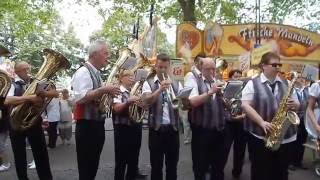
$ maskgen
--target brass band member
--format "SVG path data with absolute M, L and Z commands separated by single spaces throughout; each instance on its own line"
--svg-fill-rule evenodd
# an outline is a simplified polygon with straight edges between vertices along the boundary
M 242 108 L 247 116 L 249 125 L 248 130 L 251 134 L 248 144 L 252 151 L 251 174 L 251 180 L 268 180 L 272 179 L 283 180 L 288 180 L 288 168 L 290 157 L 290 148 L 292 148 L 293 143 L 296 139 L 296 128 L 292 125 L 286 133 L 279 149 L 275 151 L 271 151 L 265 147 L 264 136 L 274 128 L 271 123 L 271 121 L 277 111 L 280 102 L 287 89 L 287 84 L 277 76 L 277 74 L 281 66 L 280 61 L 280 57 L 272 52 L 268 52 L 262 56 L 260 64 L 262 71 L 260 75 L 248 81 L 242 92 Z M 288 99 L 287 108 L 291 110 L 297 109 L 298 105 L 298 101 L 296 94 L 292 93 L 292 99 Z
M 42 123 L 42 118 L 32 127 L 24 131 L 17 131 L 10 127 L 10 135 L 11 143 L 15 161 L 16 171 L 19 180 L 27 180 L 27 169 L 26 146 L 26 138 L 28 138 L 33 154 L 37 172 L 40 180 L 52 180 L 52 176 L 50 168 L 48 155 L 44 133 L 41 125 Z M 24 62 L 19 62 L 15 65 L 14 69 L 16 76 L 13 81 L 5 102 L 6 105 L 11 106 L 15 106 L 24 103 L 28 101 L 32 103 L 37 106 L 43 106 L 43 101 L 41 97 L 34 95 L 22 96 L 30 82 L 29 74 L 31 67 L 28 63 Z M 60 94 L 56 93 L 56 97 Z
M 318 82 L 316 82 L 312 84 L 309 90 L 309 96 L 307 110 L 307 115 L 311 121 L 315 130 L 316 130 L 319 135 L 320 133 L 320 123 L 319 125 L 320 119 L 320 115 L 317 120 L 317 118 L 314 112 L 314 109 L 318 106 L 319 108 L 320 102 L 320 83 Z
M 155 67 L 156 75 L 149 77 L 145 83 L 144 81 L 142 93 L 145 102 L 150 105 L 149 113 L 149 144 L 151 168 L 151 180 L 162 180 L 162 172 L 164 160 L 165 158 L 166 168 L 166 180 L 173 180 L 177 179 L 177 166 L 179 158 L 179 137 L 178 128 L 179 120 L 178 109 L 174 109 L 170 99 L 171 93 L 176 93 L 183 87 L 176 81 L 171 81 L 167 79 L 163 79 L 163 74 L 167 76 L 170 64 L 170 59 L 168 55 L 164 54 L 159 54 L 157 57 Z M 169 92 L 170 86 L 172 86 L 173 92 Z
M 227 151 L 226 156 L 226 160 L 227 162 L 229 152 L 231 148 L 232 143 L 233 145 L 233 164 L 232 175 L 234 179 L 239 179 L 242 171 L 242 167 L 244 162 L 246 146 L 247 142 L 247 135 L 244 129 L 244 123 L 245 114 L 239 114 L 241 115 L 236 115 L 235 117 L 228 115 L 226 119 L 226 145 Z M 236 69 L 229 71 L 229 81 L 237 81 L 241 78 L 242 74 L 241 70 Z
M 192 135 L 192 140 L 191 144 L 193 167 L 194 176 L 195 180 L 205 180 L 206 173 L 210 166 L 211 179 L 220 180 L 224 179 L 224 175 L 223 171 L 224 165 L 224 143 L 225 135 L 224 130 L 225 124 L 224 109 L 221 96 L 217 94 L 220 90 L 221 83 L 215 81 L 215 62 L 210 58 L 201 58 L 201 78 L 194 79 L 192 82 L 184 82 L 193 86 L 193 89 L 189 98 L 192 108 L 189 119 L 191 123 Z
M 72 80 L 72 85 L 76 106 L 74 112 L 74 118 L 76 121 L 76 130 L 75 135 L 77 156 L 79 176 L 79 180 L 94 180 L 98 169 L 101 151 L 102 151 L 105 139 L 105 132 L 104 125 L 105 119 L 103 116 L 103 112 L 100 112 L 98 108 L 99 100 L 103 94 L 108 93 L 113 96 L 119 94 L 120 92 L 119 88 L 113 85 L 108 84 L 104 86 L 102 85 L 102 81 L 99 70 L 107 65 L 110 52 L 108 49 L 108 44 L 104 41 L 98 40 L 91 44 L 88 51 L 89 55 L 89 58 L 75 73 Z
M 134 73 L 128 70 L 124 70 L 119 74 L 120 88 L 121 94 L 114 98 L 113 103 L 113 112 L 112 116 L 114 128 L 114 137 L 115 159 L 115 171 L 114 180 L 133 180 L 137 177 L 139 160 L 139 154 L 141 145 L 142 131 L 142 123 L 137 123 L 135 119 L 130 119 L 129 114 L 129 107 L 135 103 L 139 103 L 139 97 L 135 96 L 130 96 L 130 90 L 134 84 Z M 143 177 L 143 175 L 139 174 L 139 177 Z
M 183 85 L 186 87 L 190 87 L 194 86 L 191 84 L 187 84 L 190 82 L 195 82 L 197 78 L 201 78 L 201 71 L 200 62 L 202 58 L 205 58 L 205 54 L 199 53 L 194 59 L 194 64 L 191 68 L 191 72 L 189 72 L 185 75 L 184 80 L 185 84 Z M 188 118 L 182 118 L 183 125 L 184 139 L 184 144 L 187 144 L 191 142 L 191 132 L 189 120 Z M 189 80 L 189 79 L 193 79 L 194 80 Z M 190 111 L 187 112 L 190 113 Z
M 295 168 L 306 169 L 306 167 L 302 164 L 303 160 L 304 152 L 305 148 L 304 144 L 305 144 L 307 140 L 308 134 L 305 127 L 305 116 L 309 94 L 309 87 L 305 86 L 306 85 L 305 78 L 304 78 L 300 76 L 297 80 L 294 86 L 295 86 L 294 89 L 299 101 L 300 105 L 298 109 L 297 113 L 300 119 L 300 124 L 298 125 L 297 138 L 296 143 L 295 141 L 295 146 L 293 149 L 292 160 L 291 164 L 294 165 L 289 167 L 290 169 L 295 170 Z

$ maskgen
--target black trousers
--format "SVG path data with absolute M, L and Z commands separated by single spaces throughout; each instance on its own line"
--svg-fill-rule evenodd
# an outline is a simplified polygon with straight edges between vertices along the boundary
M 294 142 L 283 144 L 280 147 L 277 151 L 272 151 L 266 148 L 263 140 L 255 137 L 251 134 L 249 141 L 249 146 L 251 146 L 252 150 L 251 174 L 251 180 L 288 180 L 288 167 L 290 159 L 291 154 L 291 150 L 293 146 Z
M 76 124 L 76 128 L 75 137 L 76 143 L 77 159 L 79 175 L 79 180 L 94 180 L 98 169 L 101 154 L 105 140 L 105 136 L 104 121 L 84 120 L 78 120 Z
M 294 148 L 291 150 L 293 150 L 292 155 L 292 159 L 291 164 L 295 166 L 301 166 L 302 164 L 304 152 L 305 148 L 303 144 L 306 142 L 308 135 L 307 131 L 306 131 L 304 122 L 304 118 L 300 118 L 300 123 L 298 127 L 297 138 L 297 139 L 294 143 Z
M 39 179 L 42 180 L 52 180 L 52 176 L 50 167 L 49 160 L 44 133 L 41 124 L 41 119 L 36 125 L 27 130 L 22 132 L 20 131 L 10 130 L 10 136 L 11 142 L 15 163 L 17 175 L 19 180 L 28 180 L 27 173 L 27 168 L 26 147 L 26 138 L 28 138 L 29 143 L 31 147 Z
M 122 125 L 118 124 L 120 125 L 114 125 L 114 136 L 115 158 L 115 174 L 114 179 L 117 180 L 134 180 L 136 176 L 136 173 L 138 169 L 139 155 L 141 144 L 142 132 L 142 128 L 141 124 L 134 124 L 129 126 L 127 125 Z M 125 174 L 125 170 L 126 172 L 126 177 Z
M 159 130 L 155 131 L 154 129 L 149 129 L 149 148 L 150 152 L 151 172 L 151 180 L 163 180 L 163 163 L 165 159 L 166 171 L 166 180 L 177 180 L 177 166 L 179 158 L 179 135 L 178 131 L 174 130 L 172 126 L 161 126 Z
M 58 135 L 57 134 L 57 130 L 58 122 L 49 122 L 49 125 L 47 130 L 49 138 L 48 139 L 48 147 L 53 148 L 57 147 L 56 146 L 56 143 Z
M 210 176 L 211 174 L 211 180 L 224 180 L 224 173 L 225 157 L 227 152 L 225 150 L 225 130 L 220 131 L 213 129 L 204 129 L 206 128 L 192 126 L 192 140 L 191 144 L 192 156 L 193 165 L 194 179 L 197 180 L 205 180 L 205 176 L 208 169 L 211 165 Z
M 240 175 L 242 171 L 242 167 L 244 163 L 245 154 L 246 146 L 248 139 L 248 138 L 243 126 L 243 122 L 233 121 L 228 121 L 226 124 L 226 140 L 225 144 L 226 146 L 226 150 L 225 165 L 227 161 L 229 153 L 232 145 L 233 143 L 233 168 L 232 172 L 233 176 L 238 176 Z

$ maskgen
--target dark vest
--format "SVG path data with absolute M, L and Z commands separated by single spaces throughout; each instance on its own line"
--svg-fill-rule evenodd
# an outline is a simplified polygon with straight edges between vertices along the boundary
M 254 92 L 253 107 L 257 112 L 263 119 L 264 121 L 271 122 L 277 111 L 279 106 L 279 104 L 287 90 L 288 87 L 286 85 L 283 81 L 277 82 L 278 89 L 278 93 L 277 96 L 274 96 L 267 83 L 261 83 L 261 80 L 259 75 L 252 80 L 254 89 Z M 265 136 L 265 134 L 263 130 L 257 124 L 252 121 L 248 121 L 249 125 L 248 130 L 253 133 L 260 136 Z M 292 125 L 288 128 L 288 129 L 284 137 L 284 139 L 285 139 L 292 137 L 295 133 L 296 135 L 296 127 Z
M 212 129 L 223 130 L 225 126 L 226 121 L 225 118 L 226 113 L 221 96 L 217 95 L 216 95 L 214 99 L 210 98 L 205 102 L 197 107 L 191 109 L 189 115 L 189 121 L 190 121 L 192 125 L 197 126 L 208 129 Z M 203 94 L 208 92 L 208 88 L 207 86 L 201 77 L 198 77 L 197 79 L 196 77 L 199 95 Z
M 77 103 L 74 112 L 74 119 L 79 120 L 86 120 L 103 121 L 106 119 L 105 118 L 101 112 L 99 110 L 99 102 L 98 100 L 94 100 L 86 103 Z M 85 63 L 84 62 L 84 67 L 87 68 L 90 74 L 93 85 L 93 90 L 98 88 L 101 87 L 101 81 L 99 76 L 95 73 L 93 69 L 89 64 Z
M 2 103 L 1 110 L 2 116 L 0 120 L 0 132 L 3 132 L 9 129 L 10 127 L 10 113 L 11 107 L 7 106 L 4 106 Z M 21 81 L 16 81 L 13 79 L 12 78 L 12 83 L 15 89 L 14 90 L 14 96 L 21 96 L 23 95 L 25 91 L 25 87 L 26 83 Z
M 129 125 L 133 123 L 132 119 L 130 119 L 129 114 L 129 107 L 128 107 L 122 112 L 117 112 L 119 113 L 113 112 L 112 116 L 113 124 L 118 124 Z M 121 102 L 124 103 L 128 102 L 129 95 L 130 94 L 126 91 L 122 93 L 122 97 Z
M 161 127 L 163 115 L 163 95 L 160 94 L 157 99 L 155 103 L 149 108 L 149 115 L 148 119 L 149 123 L 149 127 L 154 129 L 157 130 Z M 168 103 L 170 123 L 175 130 L 178 130 L 179 124 L 179 114 L 177 108 L 175 111 L 172 107 L 172 104 Z M 160 86 L 158 81 L 154 82 L 154 76 L 147 78 L 148 83 L 151 88 L 152 93 L 158 89 L 159 89 L 159 85 Z M 173 79 L 172 84 L 173 90 L 176 95 L 178 94 L 179 86 L 178 82 L 174 80 Z M 161 92 L 165 94 L 165 91 Z
M 303 96 L 301 100 L 297 91 L 295 91 L 295 92 L 299 100 L 300 105 L 299 107 L 299 111 L 298 109 L 297 113 L 300 119 L 304 118 L 306 111 L 308 98 L 309 96 L 308 87 L 305 87 L 303 90 Z M 302 122 L 303 124 L 303 121 Z

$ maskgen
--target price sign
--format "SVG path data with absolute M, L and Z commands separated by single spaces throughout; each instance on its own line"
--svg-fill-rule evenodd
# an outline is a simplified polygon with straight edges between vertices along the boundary
M 175 60 L 171 60 L 170 73 L 173 79 L 178 80 L 183 80 L 184 76 L 184 68 L 183 61 L 178 59 L 179 60 L 173 59 Z

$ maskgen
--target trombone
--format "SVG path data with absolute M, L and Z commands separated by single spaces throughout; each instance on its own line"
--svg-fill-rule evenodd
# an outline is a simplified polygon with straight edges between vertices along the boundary
M 166 94 L 168 99 L 168 103 L 171 103 L 173 109 L 178 109 L 179 107 L 179 100 L 176 98 L 172 85 L 170 85 L 169 88 L 166 89 Z M 162 73 L 163 80 L 167 80 L 171 81 L 170 77 L 168 75 L 168 78 L 166 78 L 164 73 Z

